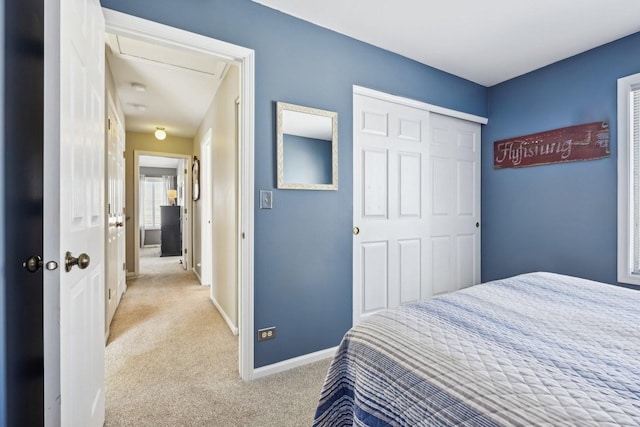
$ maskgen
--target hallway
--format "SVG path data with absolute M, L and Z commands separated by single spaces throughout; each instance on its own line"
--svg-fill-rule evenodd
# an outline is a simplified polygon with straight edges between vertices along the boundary
M 106 349 L 106 426 L 295 426 L 310 425 L 329 361 L 322 361 L 245 384 L 238 376 L 238 354 L 237 337 L 233 336 L 209 299 L 209 287 L 201 287 L 193 274 L 183 270 L 178 257 L 161 258 L 149 253 L 148 249 L 141 251 L 140 267 L 143 274 L 128 282 L 128 288 L 115 315 Z

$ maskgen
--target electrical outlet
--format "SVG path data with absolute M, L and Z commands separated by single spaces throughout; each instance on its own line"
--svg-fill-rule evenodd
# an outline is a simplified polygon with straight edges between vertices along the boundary
M 274 339 L 276 336 L 276 328 L 275 326 L 273 327 L 266 328 L 260 329 L 258 331 L 258 341 L 262 341 Z
M 260 190 L 260 208 L 263 209 L 272 209 L 272 191 L 262 190 Z

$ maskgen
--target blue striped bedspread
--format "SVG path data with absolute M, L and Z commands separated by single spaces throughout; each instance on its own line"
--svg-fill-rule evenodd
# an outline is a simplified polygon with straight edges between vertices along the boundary
M 640 426 L 640 292 L 577 278 L 549 273 L 531 273 L 479 285 L 447 295 L 385 311 L 372 316 L 347 332 L 329 369 L 315 416 L 314 426 L 551 426 L 572 425 L 579 426 L 604 425 Z

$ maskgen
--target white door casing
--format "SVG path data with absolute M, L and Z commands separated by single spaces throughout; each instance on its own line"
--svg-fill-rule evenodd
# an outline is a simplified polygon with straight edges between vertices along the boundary
M 353 324 L 378 311 L 480 283 L 480 123 L 487 123 L 483 118 L 354 86 L 354 153 Z
M 200 164 L 200 175 L 201 221 L 201 232 L 200 240 L 201 246 L 200 250 L 201 258 L 201 284 L 211 286 L 210 295 L 213 299 L 213 223 L 213 212 L 212 157 L 212 129 L 209 128 L 200 142 L 201 155 Z
M 104 422 L 104 327 L 105 317 L 104 294 L 105 278 L 104 253 L 105 243 L 104 142 L 104 21 L 98 0 L 60 0 L 46 2 L 45 16 L 47 32 L 45 51 L 45 123 L 47 127 L 45 143 L 45 258 L 58 260 L 59 268 L 45 273 L 45 416 L 47 425 L 80 426 L 102 426 Z M 85 252 L 91 260 L 87 268 L 73 267 L 70 272 L 65 272 L 65 255 L 68 250 L 77 258 Z
M 181 265 L 184 270 L 188 270 L 190 267 L 190 255 L 189 251 L 191 236 L 191 229 L 189 225 L 189 206 L 192 207 L 192 203 L 188 202 L 186 196 L 188 180 L 188 170 L 187 166 L 189 162 L 185 159 L 181 159 L 178 164 L 177 171 L 177 188 L 178 192 L 177 205 L 181 206 L 182 210 L 181 219 L 181 237 L 182 250 Z

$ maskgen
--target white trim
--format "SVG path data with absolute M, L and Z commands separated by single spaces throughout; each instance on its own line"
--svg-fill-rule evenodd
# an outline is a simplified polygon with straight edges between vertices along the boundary
M 631 91 L 640 88 L 640 73 L 618 79 L 617 85 L 618 111 L 617 121 L 618 143 L 618 162 L 617 166 L 618 172 L 618 240 L 617 263 L 617 278 L 618 282 L 640 286 L 640 276 L 632 273 L 633 267 L 632 259 L 633 255 L 632 244 L 633 219 L 630 193 L 633 188 L 633 162 L 632 147 L 629 143 L 631 138 L 630 107 L 629 95 Z
M 185 160 L 187 170 L 191 170 L 192 155 L 139 150 L 133 150 L 134 164 L 133 204 L 134 212 L 133 216 L 134 238 L 134 269 L 133 274 L 137 276 L 140 272 L 140 267 L 139 263 L 140 257 L 140 207 L 139 198 L 140 184 L 139 161 L 140 156 L 149 156 L 175 158 Z M 185 194 L 185 206 L 182 208 L 187 208 L 188 212 L 192 212 L 191 184 L 189 180 L 185 184 L 186 189 Z M 188 237 L 187 246 L 187 254 L 192 253 L 192 239 Z M 187 219 L 187 229 L 191 229 L 192 218 L 193 214 L 188 214 Z
M 107 33 L 127 36 L 137 39 L 143 38 L 155 44 L 198 50 L 203 53 L 212 54 L 223 59 L 236 62 L 241 60 L 248 53 L 254 51 L 242 47 L 187 31 L 109 9 L 103 7 Z
M 255 142 L 254 138 L 255 110 L 255 55 L 253 51 L 247 50 L 244 55 L 241 70 L 240 86 L 241 84 L 240 105 L 241 120 L 240 148 L 239 195 L 241 220 L 239 231 L 240 252 L 241 256 L 239 260 L 241 272 L 239 291 L 239 329 L 240 333 L 239 346 L 240 359 L 239 364 L 241 378 L 246 381 L 252 380 L 254 376 L 254 233 L 254 160 Z
M 232 321 L 231 320 L 218 302 L 213 295 L 210 294 L 210 298 L 212 302 L 222 317 L 233 334 L 233 335 L 237 336 L 239 332 L 239 329 L 233 325 Z
M 61 109 L 60 100 L 61 67 L 60 56 L 61 8 L 59 0 L 44 1 L 45 20 L 44 55 L 44 130 L 44 159 L 55 159 L 59 161 L 44 161 L 44 199 L 44 211 L 47 215 L 43 228 L 44 236 L 44 248 L 43 259 L 48 260 L 60 260 L 60 203 L 58 197 L 47 197 L 48 194 L 58 194 L 55 188 L 60 186 L 59 148 L 61 131 L 60 126 Z M 43 305 L 44 361 L 44 426 L 49 427 L 59 427 L 61 422 L 61 409 L 60 394 L 61 390 L 60 371 L 61 360 L 60 355 L 60 274 L 45 270 L 43 274 Z
M 256 379 L 285 371 L 312 363 L 325 359 L 332 358 L 335 354 L 338 348 L 338 346 L 289 359 L 273 364 L 258 368 L 254 370 L 253 378 Z
M 195 268 L 193 268 L 192 271 L 193 273 L 196 277 L 201 285 L 202 285 L 202 280 L 200 276 Z
M 212 128 L 209 128 L 199 142 L 200 150 L 200 159 L 199 176 L 200 188 L 199 192 L 200 212 L 200 263 L 201 279 L 200 283 L 204 285 L 213 285 L 213 226 L 212 222 L 213 218 L 213 165 Z M 210 297 L 213 298 L 213 287 L 211 287 L 210 293 Z M 202 187 L 209 190 L 203 192 Z
M 484 125 L 488 123 L 488 118 L 458 111 L 434 105 L 411 99 L 402 97 L 355 85 L 353 85 L 353 94 L 357 94 L 399 104 L 436 113 L 472 122 L 479 123 Z
M 176 45 L 200 50 L 235 62 L 240 65 L 240 91 L 241 133 L 240 137 L 241 165 L 239 188 L 240 196 L 240 207 L 242 219 L 240 226 L 239 246 L 241 246 L 241 273 L 239 291 L 239 303 L 240 307 L 239 320 L 239 371 L 243 380 L 248 381 L 253 378 L 254 368 L 254 233 L 254 171 L 255 69 L 255 52 L 250 49 L 146 20 L 107 9 L 103 9 L 106 23 L 106 30 L 110 33 L 122 34 L 138 38 L 143 37 L 168 45 Z

